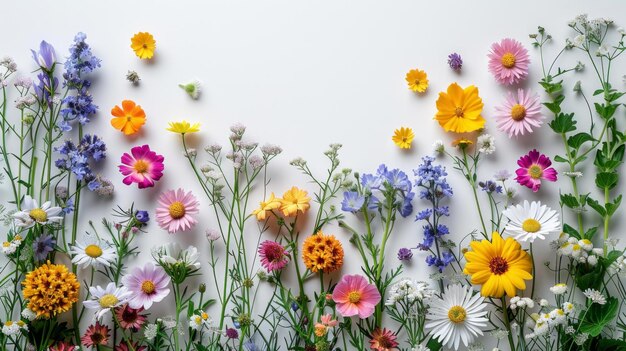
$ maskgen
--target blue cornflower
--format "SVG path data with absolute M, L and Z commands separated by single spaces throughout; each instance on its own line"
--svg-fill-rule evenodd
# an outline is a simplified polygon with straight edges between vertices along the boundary
M 353 191 L 344 192 L 344 198 L 342 202 L 342 210 L 348 212 L 355 212 L 360 211 L 363 206 L 366 199 L 362 196 L 358 194 L 360 193 Z
M 145 224 L 149 222 L 149 220 L 150 220 L 148 211 L 142 210 L 138 210 L 135 214 L 135 219 L 139 222 L 143 224 Z
M 47 235 L 43 234 L 34 241 L 32 245 L 34 253 L 34 258 L 38 261 L 43 261 L 47 258 L 48 254 L 54 250 L 54 246 L 56 242 L 52 235 Z

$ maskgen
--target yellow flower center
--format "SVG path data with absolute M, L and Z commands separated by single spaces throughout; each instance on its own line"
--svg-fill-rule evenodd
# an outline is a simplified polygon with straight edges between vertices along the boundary
M 170 216 L 174 219 L 178 219 L 182 218 L 185 214 L 185 208 L 182 202 L 178 201 L 176 201 L 169 205 L 169 212 Z
M 99 303 L 102 308 L 110 308 L 115 306 L 119 301 L 119 300 L 115 295 L 111 294 L 105 294 L 99 299 Z
M 493 274 L 497 275 L 501 275 L 507 272 L 509 267 L 508 266 L 508 262 L 503 258 L 499 256 L 491 259 L 489 263 L 490 270 Z
M 421 84 L 421 80 L 420 79 L 416 79 L 414 82 L 414 85 L 419 86 Z
M 532 218 L 527 218 L 522 224 L 522 229 L 527 232 L 531 233 L 535 233 L 539 231 L 541 229 L 541 225 L 540 222 Z
M 361 293 L 357 291 L 353 291 L 348 294 L 348 298 L 349 302 L 354 303 L 358 303 L 361 299 Z
M 134 165 L 133 167 L 137 173 L 145 173 L 148 169 L 149 166 L 147 162 L 143 160 L 137 160 Z
M 455 323 L 459 323 L 463 322 L 466 318 L 467 313 L 465 309 L 462 307 L 457 305 L 450 308 L 448 313 L 448 317 L 451 321 Z
M 523 120 L 526 116 L 526 109 L 523 105 L 519 104 L 515 104 L 511 109 L 511 118 L 515 121 L 519 121 Z
M 13 324 L 13 322 L 11 321 L 6 321 L 4 325 L 8 327 L 12 326 Z
M 202 320 L 200 316 L 196 316 L 195 319 L 194 318 L 196 324 L 199 325 L 202 323 Z
M 458 117 L 462 117 L 464 116 L 464 112 L 462 108 L 463 107 L 456 107 L 455 110 L 455 116 Z
M 29 211 L 29 216 L 34 220 L 38 222 L 45 222 L 47 219 L 47 213 L 43 210 L 41 208 L 37 208 Z
M 201 315 L 202 319 L 207 320 L 208 318 L 208 314 L 204 312 L 203 311 Z
M 508 52 L 502 56 L 501 61 L 502 65 L 507 68 L 511 68 L 515 66 L 516 60 L 515 56 L 512 53 Z
M 535 164 L 528 168 L 528 174 L 531 178 L 536 179 L 540 179 L 543 173 L 543 172 L 542 168 L 538 165 Z
M 153 282 L 149 280 L 147 280 L 143 282 L 141 286 L 141 291 L 145 293 L 146 294 L 151 294 L 155 292 L 155 286 Z
M 96 258 L 100 257 L 103 253 L 102 249 L 98 246 L 94 244 L 91 244 L 86 247 L 84 251 L 86 255 L 92 258 Z

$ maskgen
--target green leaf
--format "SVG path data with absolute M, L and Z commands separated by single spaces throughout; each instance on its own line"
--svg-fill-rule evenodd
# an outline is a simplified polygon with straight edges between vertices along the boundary
M 593 349 L 599 351 L 626 351 L 626 341 L 613 339 L 600 339 L 596 347 L 591 349 Z
M 557 155 L 554 157 L 554 161 L 556 162 L 560 162 L 565 163 L 569 162 L 568 160 L 563 157 L 559 155 Z
M 617 184 L 618 180 L 618 174 L 614 172 L 601 172 L 596 175 L 596 177 L 595 182 L 598 187 L 602 189 L 610 189 L 614 188 Z
M 579 327 L 580 332 L 587 333 L 593 337 L 600 335 L 605 326 L 611 322 L 617 315 L 619 303 L 617 299 L 613 297 L 609 297 L 606 304 L 602 305 L 594 303 L 589 307 L 588 311 L 584 312 L 581 312 L 581 318 L 584 313 L 584 318 Z
M 569 225 L 567 224 L 563 224 L 563 232 L 564 232 L 570 236 L 574 237 L 577 239 L 581 239 L 581 233 L 580 233 L 575 229 Z
M 560 196 L 562 204 L 570 208 L 576 208 L 580 207 L 580 205 L 577 198 L 574 196 L 570 194 L 561 194 Z
M 571 132 L 576 130 L 576 121 L 573 119 L 574 115 L 573 113 L 567 114 L 562 113 L 558 113 L 555 117 L 549 124 L 553 131 L 560 134 L 565 133 Z
M 587 204 L 597 212 L 598 212 L 599 215 L 603 217 L 606 215 L 606 211 L 604 207 L 605 206 L 600 205 L 600 204 L 598 201 L 591 198 L 587 198 Z
M 581 147 L 585 142 L 594 141 L 595 139 L 588 133 L 582 132 L 574 135 L 568 138 L 567 142 L 569 146 L 575 149 L 577 149 Z
M 574 277 L 576 285 L 579 289 L 583 291 L 587 289 L 594 289 L 599 290 L 601 285 L 602 285 L 605 269 L 603 265 L 597 265 L 593 267 L 589 267 L 585 265 L 578 265 Z
M 440 351 L 442 348 L 442 344 L 437 340 L 433 338 L 431 338 L 427 343 L 427 345 L 428 349 L 432 351 Z
M 620 195 L 611 203 L 606 203 L 605 206 L 607 213 L 610 216 L 612 216 L 616 211 L 619 207 L 621 203 L 622 197 L 622 195 Z

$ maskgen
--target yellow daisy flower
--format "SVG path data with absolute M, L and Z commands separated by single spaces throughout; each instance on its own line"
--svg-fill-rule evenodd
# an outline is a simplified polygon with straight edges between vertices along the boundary
M 429 81 L 428 81 L 426 72 L 422 70 L 416 69 L 411 69 L 406 75 L 406 80 L 410 89 L 415 92 L 422 93 L 426 91 L 428 87 Z
M 199 128 L 200 124 L 198 123 L 191 124 L 185 120 L 178 122 L 169 122 L 169 128 L 167 128 L 167 130 L 175 133 L 183 134 L 194 133 L 199 131 Z
M 145 32 L 139 32 L 134 35 L 131 39 L 131 47 L 137 56 L 141 59 L 150 59 L 154 56 L 154 52 L 156 48 L 156 42 L 154 38 L 151 33 Z
M 283 194 L 283 198 L 281 200 L 282 205 L 280 209 L 284 216 L 290 217 L 295 215 L 299 212 L 305 213 L 309 209 L 310 205 L 309 203 L 311 199 L 308 195 L 307 191 L 298 188 L 294 186 Z
M 415 135 L 411 128 L 400 127 L 402 128 L 394 130 L 394 135 L 392 139 L 395 144 L 402 149 L 410 149 L 413 140 Z
M 472 85 L 462 89 L 457 83 L 453 83 L 447 88 L 447 92 L 440 92 L 436 104 L 438 111 L 435 118 L 446 132 L 462 133 L 475 131 L 484 127 L 485 121 L 481 114 L 484 105 L 481 98 L 479 97 L 478 88 Z
M 282 206 L 281 200 L 275 197 L 274 193 L 271 193 L 269 199 L 260 202 L 259 208 L 255 209 L 252 214 L 256 216 L 258 221 L 266 220 L 268 214 L 270 214 L 274 209 L 278 209 Z
M 516 296 L 517 290 L 524 290 L 526 287 L 525 280 L 532 280 L 532 259 L 528 253 L 521 249 L 521 245 L 514 239 L 510 237 L 505 240 L 496 232 L 493 232 L 492 240 L 472 241 L 470 244 L 472 250 L 464 254 L 467 262 L 464 269 L 464 273 L 471 276 L 471 283 L 475 285 L 482 285 L 481 290 L 481 296 L 500 298 L 506 293 L 509 297 Z

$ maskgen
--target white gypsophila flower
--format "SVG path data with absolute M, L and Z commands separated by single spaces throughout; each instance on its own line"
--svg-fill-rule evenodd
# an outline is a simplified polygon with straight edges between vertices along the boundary
M 10 321 L 6 321 L 3 326 L 2 329 L 2 333 L 8 336 L 12 336 L 17 334 L 20 332 L 20 328 L 16 322 Z
M 217 144 L 212 144 L 206 147 L 205 148 L 205 152 L 215 154 L 221 151 L 222 147 L 221 145 Z
M 427 298 L 431 298 L 434 294 L 434 290 L 429 287 L 428 283 L 421 281 L 416 281 L 410 278 L 403 278 L 389 288 L 389 294 L 386 303 L 389 306 L 394 305 L 400 301 L 407 301 L 411 303 L 417 301 L 421 301 Z
M 598 262 L 598 256 L 594 255 L 591 255 L 587 257 L 587 263 L 592 266 L 596 266 Z
M 445 153 L 445 145 L 443 141 L 441 140 L 436 140 L 433 145 L 433 150 L 435 154 L 442 154 L 444 151 Z
M 563 174 L 571 178 L 579 178 L 583 176 L 583 173 L 579 171 L 576 171 L 572 172 L 563 172 Z
M 35 312 L 28 308 L 25 308 L 21 313 L 22 318 L 23 318 L 29 321 L 32 321 L 36 319 L 37 315 Z
M 218 240 L 221 236 L 220 232 L 217 230 L 210 228 L 208 229 L 207 229 L 205 233 L 207 238 L 210 242 Z
M 199 97 L 202 90 L 202 85 L 200 81 L 196 79 L 194 79 L 186 83 L 179 84 L 179 87 L 183 89 L 192 99 L 197 100 Z
M 574 37 L 573 41 L 572 41 L 574 45 L 578 47 L 582 47 L 586 40 L 586 39 L 585 35 L 582 34 L 575 37 Z
M 622 36 L 626 36 L 626 30 L 622 27 L 618 27 L 617 30 L 618 33 Z
M 254 155 L 250 157 L 248 161 L 249 162 L 251 167 L 255 170 L 257 170 L 261 168 L 265 165 L 265 162 L 263 158 L 257 155 Z
M 232 133 L 240 135 L 245 133 L 246 127 L 242 124 L 238 122 L 237 122 L 230 127 L 230 130 Z
M 144 336 L 148 341 L 152 341 L 156 336 L 158 332 L 158 325 L 156 324 L 148 324 L 144 329 Z
M 261 152 L 264 154 L 268 155 L 275 156 L 281 153 L 282 152 L 282 148 L 276 145 L 270 144 L 266 144 L 261 147 Z
M 499 181 L 503 182 L 509 179 L 512 175 L 508 170 L 504 169 L 503 170 L 497 171 L 494 175 L 493 177 L 495 181 Z
M 61 222 L 63 218 L 62 216 L 58 216 L 62 211 L 61 207 L 55 206 L 50 206 L 53 204 L 49 201 L 45 202 L 40 207 L 37 201 L 27 194 L 22 201 L 20 210 L 13 214 L 14 222 L 15 226 L 27 229 L 32 227 L 36 224 L 45 225 L 51 223 L 57 223 Z
M 502 340 L 507 338 L 509 334 L 509 333 L 507 330 L 503 329 L 495 329 L 489 333 L 491 336 L 498 340 Z
M 588 340 L 589 334 L 587 333 L 582 333 L 580 334 L 579 334 L 574 337 L 574 341 L 576 345 L 582 345 Z
M 539 304 L 541 307 L 545 307 L 549 305 L 549 301 L 546 299 L 540 299 Z
M 496 148 L 495 147 L 495 138 L 489 134 L 482 134 L 484 135 L 480 135 L 477 139 L 477 146 L 478 150 L 480 153 L 484 153 L 485 155 L 489 155 L 495 152 Z
M 177 324 L 176 319 L 171 316 L 167 316 L 163 318 L 161 322 L 166 329 L 172 329 L 176 328 Z
M 114 282 L 110 282 L 105 288 L 98 286 L 93 286 L 89 288 L 90 298 L 84 301 L 83 304 L 86 309 L 95 310 L 95 318 L 101 320 L 109 312 L 113 309 L 127 303 L 132 294 L 126 287 L 117 287 Z
M 487 314 L 484 298 L 477 294 L 470 288 L 458 284 L 448 286 L 440 298 L 439 297 L 431 299 L 430 307 L 425 328 L 432 330 L 432 337 L 438 340 L 444 345 L 449 348 L 458 349 L 461 342 L 467 347 L 479 335 L 483 335 L 482 329 L 486 327 L 488 319 L 484 318 Z
M 592 301 L 592 303 L 596 303 L 602 305 L 606 304 L 606 297 L 599 291 L 594 289 L 588 288 L 583 293 L 586 297 Z
M 117 259 L 117 253 L 115 248 L 103 245 L 99 242 L 95 242 L 88 244 L 76 241 L 74 245 L 71 245 L 69 253 L 73 255 L 72 262 L 73 263 L 83 268 L 92 267 L 97 267 L 101 266 L 108 267 Z
M 529 203 L 526 199 L 522 205 L 510 206 L 503 211 L 503 215 L 510 220 L 505 227 L 505 232 L 511 235 L 518 241 L 528 241 L 532 243 L 537 238 L 544 240 L 546 236 L 554 234 L 560 233 L 561 227 L 557 212 L 542 204 L 534 201 Z
M 601 44 L 596 52 L 596 56 L 607 56 L 609 51 L 609 48 L 607 44 Z
M 468 351 L 484 351 L 484 345 L 483 345 L 480 343 L 475 343 L 468 345 L 467 350 Z
M 566 284 L 562 283 L 559 283 L 555 285 L 551 287 L 550 286 L 550 290 L 553 294 L 557 295 L 561 295 L 566 293 L 568 289 L 568 287 Z

